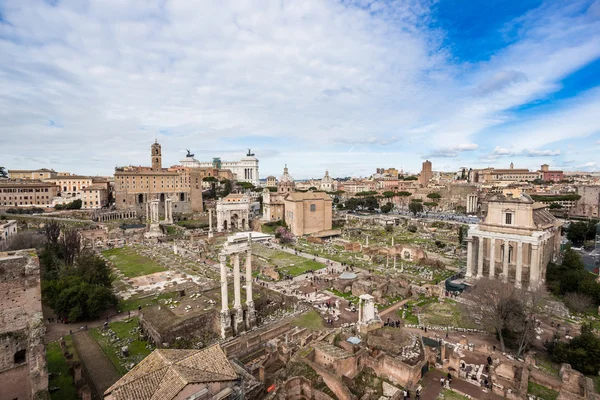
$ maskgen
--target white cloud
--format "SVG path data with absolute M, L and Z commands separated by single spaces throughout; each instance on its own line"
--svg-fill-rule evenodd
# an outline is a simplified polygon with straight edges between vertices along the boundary
M 458 145 L 443 148 L 439 148 L 435 150 L 423 157 L 424 158 L 446 158 L 457 157 L 460 153 L 465 152 L 476 151 L 479 147 L 476 143 L 463 143 Z
M 599 25 L 559 6 L 544 6 L 518 20 L 520 32 L 513 44 L 493 55 L 489 60 L 474 64 L 456 62 L 449 49 L 441 48 L 445 32 L 426 29 L 431 12 L 426 1 L 375 2 L 275 1 L 176 2 L 123 0 L 116 2 L 63 0 L 53 6 L 43 1 L 24 5 L 15 0 L 0 4 L 0 57 L 10 62 L 0 63 L 0 137 L 11 138 L 0 145 L 0 158 L 9 168 L 52 167 L 80 173 L 111 173 L 114 164 L 147 164 L 147 148 L 156 135 L 163 144 L 165 163 L 175 164 L 187 147 L 209 159 L 213 156 L 233 158 L 247 147 L 257 147 L 257 157 L 266 159 L 261 174 L 277 173 L 292 151 L 311 150 L 303 155 L 307 171 L 312 171 L 312 160 L 328 154 L 332 163 L 343 160 L 351 146 L 375 157 L 381 145 L 393 153 L 368 163 L 397 163 L 399 153 L 413 164 L 403 167 L 418 169 L 421 153 L 434 157 L 462 157 L 475 153 L 487 129 L 515 120 L 511 109 L 557 90 L 560 79 L 600 54 Z M 582 137 L 594 133 L 594 112 L 600 104 L 593 95 L 576 101 L 558 120 L 547 116 L 517 125 L 518 139 L 510 141 L 520 155 L 553 156 L 536 149 L 572 134 Z M 351 174 L 357 163 L 349 163 L 340 174 Z M 205 149 L 220 149 L 220 154 L 209 154 Z

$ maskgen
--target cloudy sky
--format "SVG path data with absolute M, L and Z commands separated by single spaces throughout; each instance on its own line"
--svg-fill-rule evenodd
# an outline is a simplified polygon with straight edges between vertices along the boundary
M 519 167 L 537 169 L 542 162 L 566 170 L 599 170 L 600 158 L 600 0 L 571 1 L 509 0 L 370 1 L 364 0 L 232 0 L 206 1 L 184 0 L 0 0 L 0 165 L 10 169 L 46 167 L 83 174 L 111 174 L 115 165 L 150 163 L 149 148 L 156 137 L 163 146 L 163 165 L 177 164 L 189 148 L 200 160 L 241 158 L 250 147 L 260 160 L 260 175 L 279 174 L 286 162 L 295 178 L 321 177 L 327 168 L 333 176 L 368 176 L 377 167 L 394 167 L 417 173 L 424 158 L 432 160 L 434 170 L 455 170 L 459 167 L 506 167 L 512 161 Z

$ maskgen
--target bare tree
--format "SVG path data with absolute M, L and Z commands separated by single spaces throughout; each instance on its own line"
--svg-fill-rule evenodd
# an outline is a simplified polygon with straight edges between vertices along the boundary
M 526 289 L 517 290 L 516 293 L 522 306 L 524 319 L 513 319 L 512 324 L 513 331 L 517 333 L 516 352 L 516 356 L 521 356 L 527 349 L 535 339 L 535 329 L 537 322 L 536 315 L 542 312 L 545 305 L 548 299 L 546 288 L 542 286 L 534 290 L 524 290 Z
M 574 312 L 583 313 L 590 310 L 593 306 L 593 302 L 591 298 L 583 293 L 572 292 L 565 295 L 564 300 L 567 306 Z
M 4 245 L 4 250 L 10 251 L 13 250 L 29 249 L 34 248 L 38 249 L 43 248 L 46 242 L 44 235 L 40 234 L 36 232 L 21 232 L 9 238 L 8 240 L 0 242 L 0 250 Z
M 61 231 L 61 227 L 59 223 L 53 220 L 52 220 L 45 224 L 45 234 L 48 242 L 53 245 L 57 245 L 60 235 Z
M 498 280 L 483 278 L 476 282 L 474 287 L 467 291 L 464 296 L 466 301 L 464 305 L 466 314 L 469 318 L 489 331 L 496 333 L 500 342 L 502 352 L 506 351 L 504 336 L 505 329 L 509 328 L 520 305 L 520 301 L 516 293 L 517 289 L 511 284 Z
M 79 253 L 81 249 L 81 238 L 78 231 L 72 228 L 66 228 L 62 230 L 61 243 L 65 264 L 69 266 L 73 265 L 75 259 Z

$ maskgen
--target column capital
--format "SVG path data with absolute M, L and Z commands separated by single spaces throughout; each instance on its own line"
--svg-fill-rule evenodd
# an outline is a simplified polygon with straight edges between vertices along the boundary
M 220 262 L 223 263 L 225 263 L 227 259 L 227 256 L 223 254 L 220 254 L 218 257 Z

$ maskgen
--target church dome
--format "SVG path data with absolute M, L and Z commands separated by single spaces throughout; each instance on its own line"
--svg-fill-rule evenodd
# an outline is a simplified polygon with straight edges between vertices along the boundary
M 284 169 L 284 172 L 282 176 L 280 177 L 279 181 L 280 185 L 282 183 L 293 183 L 294 181 L 293 177 L 289 174 L 287 166 L 287 164 Z
M 333 180 L 330 176 L 328 171 L 326 169 L 325 175 L 322 179 L 322 182 L 329 183 L 333 181 Z

